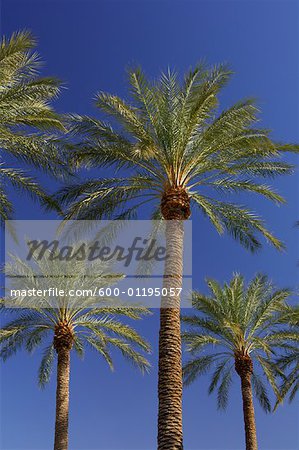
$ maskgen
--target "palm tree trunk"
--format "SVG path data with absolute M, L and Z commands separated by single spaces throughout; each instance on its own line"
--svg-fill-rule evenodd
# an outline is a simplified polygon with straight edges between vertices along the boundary
M 168 296 L 162 297 L 160 315 L 159 354 L 158 393 L 159 400 L 158 423 L 158 450 L 172 450 L 183 449 L 182 416 L 182 372 L 181 349 L 180 312 L 180 295 L 174 297 Z M 169 288 L 182 288 L 183 256 L 183 239 L 184 233 L 182 220 L 168 220 L 166 223 L 166 252 L 167 258 L 165 263 L 163 288 L 164 286 L 169 294 Z
M 54 450 L 68 450 L 68 426 L 69 404 L 69 390 L 70 368 L 70 349 L 66 347 L 62 346 L 57 350 L 58 359 L 57 370 L 56 404 L 55 438 L 54 446 Z
M 245 372 L 240 375 L 241 381 L 241 386 L 243 405 L 244 424 L 245 428 L 246 446 L 246 450 L 258 450 L 257 441 L 256 430 L 254 408 L 252 395 L 251 376 L 251 372 Z

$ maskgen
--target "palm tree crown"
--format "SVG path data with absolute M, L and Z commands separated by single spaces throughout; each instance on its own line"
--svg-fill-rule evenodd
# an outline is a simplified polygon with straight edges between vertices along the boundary
M 140 69 L 129 72 L 130 89 L 133 96 L 132 105 L 118 97 L 101 92 L 96 96 L 96 105 L 102 111 L 113 117 L 121 127 L 121 131 L 97 119 L 75 115 L 71 117 L 72 131 L 78 138 L 71 155 L 72 162 L 78 167 L 115 167 L 116 172 L 123 170 L 124 177 L 92 179 L 77 185 L 67 186 L 57 195 L 63 203 L 70 205 L 65 218 L 94 219 L 105 217 L 124 218 L 134 217 L 139 206 L 154 200 L 160 203 L 153 213 L 154 217 L 162 216 L 168 219 L 190 217 L 190 202 L 206 214 L 220 234 L 226 230 L 247 247 L 254 250 L 260 246 L 257 235 L 262 234 L 278 248 L 282 244 L 266 229 L 261 219 L 246 209 L 235 204 L 224 202 L 215 196 L 208 194 L 206 188 L 211 188 L 222 193 L 245 191 L 253 192 L 279 203 L 283 201 L 282 197 L 257 179 L 289 173 L 292 167 L 276 158 L 286 151 L 298 150 L 296 146 L 276 144 L 270 139 L 268 130 L 254 128 L 258 111 L 252 100 L 240 101 L 217 116 L 218 94 L 230 78 L 231 72 L 226 66 L 222 65 L 209 69 L 202 64 L 186 75 L 182 86 L 176 74 L 170 71 L 161 75 L 159 82 L 148 82 Z
M 83 356 L 86 345 L 92 348 L 105 359 L 113 370 L 113 361 L 111 355 L 112 348 L 120 350 L 124 357 L 135 364 L 143 371 L 149 369 L 149 364 L 145 357 L 133 347 L 136 346 L 143 350 L 149 351 L 149 345 L 128 325 L 121 323 L 116 316 L 123 316 L 133 319 L 140 319 L 144 311 L 139 311 L 134 308 L 130 309 L 103 307 L 84 309 L 75 312 L 66 308 L 52 309 L 26 309 L 17 315 L 17 318 L 6 323 L 1 330 L 0 339 L 1 347 L 0 357 L 5 360 L 16 352 L 22 346 L 31 353 L 41 344 L 45 345 L 44 354 L 41 361 L 38 377 L 39 384 L 42 386 L 49 381 L 53 362 L 58 343 L 62 340 L 75 350 L 79 356 Z M 46 346 L 47 338 L 51 340 Z
M 48 172 L 56 175 L 64 172 L 62 163 L 54 137 L 48 133 L 52 130 L 64 130 L 61 119 L 51 108 L 49 102 L 58 96 L 60 89 L 60 83 L 55 78 L 38 78 L 38 70 L 40 63 L 38 54 L 32 51 L 36 44 L 34 39 L 29 32 L 19 32 L 13 34 L 10 39 L 2 38 L 0 45 L 0 146 L 1 150 L 0 163 L 0 220 L 2 221 L 10 218 L 13 210 L 13 206 L 6 193 L 6 184 L 9 183 L 18 189 L 26 192 L 34 197 L 38 196 L 43 200 L 49 200 L 33 178 L 27 175 L 24 170 L 6 167 L 5 156 L 10 155 L 14 159 L 31 164 Z
M 31 352 L 41 345 L 46 346 L 39 370 L 39 384 L 44 385 L 49 379 L 54 358 L 60 347 L 66 346 L 69 350 L 73 349 L 82 357 L 86 346 L 95 350 L 103 357 L 112 369 L 113 365 L 111 354 L 113 348 L 120 350 L 124 357 L 144 371 L 149 368 L 149 363 L 139 350 L 148 352 L 150 347 L 133 328 L 119 320 L 118 316 L 136 320 L 149 313 L 147 309 L 140 307 L 126 308 L 122 305 L 114 303 L 112 297 L 94 297 L 91 293 L 83 297 L 69 296 L 69 292 L 83 286 L 86 291 L 92 290 L 96 287 L 107 286 L 120 279 L 120 275 L 108 273 L 107 268 L 103 264 L 95 263 L 92 268 L 87 268 L 86 261 L 77 261 L 73 268 L 72 275 L 65 275 L 57 261 L 51 261 L 46 257 L 36 262 L 36 266 L 32 267 L 15 256 L 12 261 L 6 265 L 5 270 L 6 276 L 12 277 L 13 282 L 12 289 L 20 289 L 9 302 L 13 302 L 13 308 L 4 307 L 4 298 L 2 302 L 2 312 L 4 316 L 16 316 L 11 320 L 7 321 L 0 331 L 0 340 L 1 346 L 0 357 L 5 360 L 22 347 Z M 46 296 L 42 298 L 33 297 L 27 292 L 34 288 L 44 291 L 53 286 L 53 278 L 58 289 L 67 293 L 62 297 L 57 297 Z M 42 277 L 36 276 L 40 273 L 46 275 Z M 106 275 L 103 279 L 103 270 Z
M 193 295 L 193 306 L 201 314 L 182 317 L 183 322 L 192 328 L 183 333 L 183 339 L 191 356 L 191 360 L 184 365 L 184 380 L 187 385 L 194 381 L 197 377 L 211 370 L 213 374 L 209 388 L 209 394 L 218 388 L 218 407 L 223 408 L 227 407 L 228 395 L 234 367 L 238 375 L 248 367 L 251 374 L 254 392 L 262 408 L 267 412 L 271 410 L 270 402 L 266 387 L 262 378 L 262 374 L 279 397 L 279 392 L 276 382 L 276 376 L 281 373 L 279 365 L 275 363 L 275 355 L 290 345 L 294 345 L 299 339 L 299 333 L 290 327 L 288 323 L 282 324 L 279 318 L 280 312 L 286 305 L 286 300 L 290 295 L 290 291 L 286 289 L 275 290 L 273 286 L 265 276 L 258 275 L 245 287 L 243 276 L 235 275 L 229 284 L 219 285 L 215 280 L 207 280 L 212 296 L 205 296 L 196 292 Z

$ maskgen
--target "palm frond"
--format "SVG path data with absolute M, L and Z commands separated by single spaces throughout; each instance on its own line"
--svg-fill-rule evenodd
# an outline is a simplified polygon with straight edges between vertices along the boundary
M 39 55 L 33 51 L 37 43 L 29 31 L 21 31 L 13 34 L 9 39 L 3 37 L 0 43 L 0 146 L 4 154 L 10 154 L 15 159 L 45 170 L 56 177 L 65 177 L 70 174 L 67 166 L 63 161 L 63 148 L 57 133 L 65 132 L 64 119 L 52 109 L 50 102 L 60 94 L 60 82 L 54 78 L 42 78 L 38 76 L 40 63 Z M 54 203 L 47 197 L 40 195 L 42 190 L 30 176 L 25 180 L 24 172 L 15 168 L 9 169 L 1 167 L 1 176 L 7 177 L 14 185 L 38 196 L 43 202 L 46 198 L 48 207 L 55 207 Z M 2 221 L 10 218 L 13 211 L 13 206 L 1 190 L 0 213 Z
M 51 345 L 47 347 L 44 351 L 44 353 L 41 362 L 38 373 L 38 383 L 41 388 L 44 388 L 47 383 L 49 382 L 52 371 L 55 354 L 54 346 L 51 343 Z
M 222 375 L 222 379 L 218 389 L 217 395 L 217 399 L 218 409 L 226 409 L 228 403 L 229 393 L 229 389 L 232 382 L 232 366 L 226 369 L 225 369 Z
M 270 412 L 271 410 L 271 405 L 265 385 L 262 380 L 260 376 L 259 376 L 255 373 L 252 374 L 252 379 L 254 391 L 254 393 L 264 411 L 266 412 Z
M 183 376 L 184 384 L 187 385 L 191 384 L 198 376 L 203 374 L 207 372 L 211 366 L 215 358 L 213 355 L 207 355 L 209 356 L 204 356 L 191 360 L 185 364 L 184 363 L 183 372 Z

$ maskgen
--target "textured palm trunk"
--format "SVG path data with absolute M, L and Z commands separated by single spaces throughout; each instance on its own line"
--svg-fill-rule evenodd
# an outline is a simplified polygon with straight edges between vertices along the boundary
M 251 379 L 253 367 L 252 362 L 249 356 L 236 357 L 235 364 L 236 370 L 240 377 L 241 381 L 241 387 L 243 407 L 243 411 L 245 432 L 246 446 L 246 450 L 258 450 L 257 441 L 255 419 Z
M 182 414 L 182 372 L 181 349 L 180 310 L 180 298 L 177 294 L 175 297 L 162 297 L 160 315 L 159 354 L 158 393 L 159 401 L 158 424 L 158 450 L 168 450 L 183 449 Z M 183 222 L 178 220 L 168 220 L 166 224 L 166 238 L 167 258 L 165 263 L 164 280 L 163 286 L 169 292 L 169 288 L 182 288 L 183 254 Z
M 257 450 L 258 446 L 257 445 L 256 429 L 255 420 L 254 408 L 252 394 L 251 378 L 251 374 L 247 373 L 241 377 L 241 386 L 243 405 L 244 424 L 245 428 L 246 444 L 246 450 Z
M 55 435 L 54 450 L 68 450 L 68 427 L 69 405 L 69 390 L 70 368 L 70 348 L 62 346 L 57 349 L 58 362 L 57 367 L 57 376 L 56 399 L 56 410 Z

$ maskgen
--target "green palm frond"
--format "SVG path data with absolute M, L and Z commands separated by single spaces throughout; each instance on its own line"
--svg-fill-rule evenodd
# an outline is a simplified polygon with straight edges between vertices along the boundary
M 66 210 L 65 219 L 72 219 L 86 220 L 106 219 L 113 218 L 117 220 L 123 220 L 131 217 L 140 205 L 152 201 L 158 195 L 158 191 L 152 179 L 137 175 L 136 177 L 126 178 L 118 178 L 95 180 L 90 180 L 82 184 L 66 186 L 53 199 L 61 204 L 67 205 L 75 198 L 80 198 L 79 202 L 71 203 L 70 207 Z M 138 203 L 129 207 L 128 202 L 135 201 Z M 142 193 L 150 188 L 150 192 Z M 117 205 L 114 203 L 117 199 Z
M 279 322 L 285 326 L 286 324 L 291 328 L 286 330 L 284 336 L 287 335 L 288 339 L 286 344 L 282 347 L 278 331 L 274 335 L 275 342 L 285 351 L 277 357 L 275 361 L 277 365 L 286 375 L 281 377 L 282 381 L 279 390 L 279 397 L 275 406 L 275 410 L 282 401 L 288 397 L 289 402 L 292 402 L 297 394 L 299 389 L 299 352 L 298 348 L 299 322 L 298 312 L 299 310 L 298 305 L 285 305 L 279 315 Z
M 217 365 L 215 370 L 212 376 L 211 383 L 210 383 L 208 391 L 210 395 L 216 389 L 218 384 L 226 368 L 229 358 L 224 358 L 222 362 Z
M 111 370 L 115 370 L 114 369 L 113 361 L 108 348 L 107 347 L 106 343 L 96 337 L 94 337 L 90 336 L 86 338 L 86 342 L 100 355 L 102 356 L 107 363 Z
M 253 183 L 249 180 L 237 180 L 230 178 L 221 178 L 223 179 L 218 179 L 214 182 L 206 183 L 204 185 L 212 186 L 222 191 L 228 191 L 232 192 L 247 191 L 253 192 L 261 195 L 267 198 L 280 204 L 286 201 L 278 194 L 273 191 L 270 187 L 266 185 Z
M 13 210 L 13 206 L 11 202 L 8 198 L 6 192 L 2 188 L 0 185 L 0 219 L 1 223 L 3 223 L 11 218 Z
M 27 194 L 30 198 L 35 199 L 39 199 L 42 205 L 49 209 L 60 211 L 59 204 L 49 195 L 45 192 L 35 179 L 27 175 L 24 171 L 19 169 L 5 168 L 0 164 L 0 181 L 5 182 L 2 184 L 10 183 L 18 192 Z M 4 220 L 11 218 L 11 214 L 13 210 L 12 205 L 7 198 L 5 193 L 3 190 L 3 194 L 0 198 L 0 205 L 2 205 L 1 209 Z
M 55 354 L 54 346 L 52 344 L 45 348 L 41 362 L 38 373 L 38 382 L 39 386 L 43 388 L 49 382 L 52 371 Z
M 264 236 L 266 240 L 279 249 L 283 249 L 283 244 L 267 230 L 262 220 L 256 215 L 250 211 L 237 205 L 214 200 L 214 199 L 203 196 L 192 191 L 191 197 L 196 203 L 204 214 L 208 217 L 219 233 L 222 234 L 226 230 L 234 239 L 238 241 L 246 248 L 253 252 L 260 248 L 261 244 L 257 237 L 258 233 Z
M 281 323 L 288 323 L 295 327 L 299 327 L 299 305 L 295 305 L 291 306 L 289 305 L 285 305 L 280 315 L 280 319 Z
M 255 395 L 264 411 L 266 412 L 270 412 L 271 410 L 271 406 L 269 397 L 264 383 L 263 382 L 262 378 L 255 373 L 253 373 L 252 376 L 253 387 Z
M 184 365 L 183 372 L 183 378 L 185 385 L 188 385 L 192 383 L 197 377 L 198 376 L 203 374 L 206 373 L 212 364 L 216 356 L 212 355 L 208 355 L 210 356 L 205 356 L 199 357 L 188 362 Z
M 200 350 L 201 348 L 210 344 L 212 345 L 216 345 L 220 343 L 219 339 L 216 338 L 212 336 L 204 335 L 200 335 L 196 333 L 188 333 L 185 335 L 183 334 L 182 336 L 187 346 L 187 350 L 192 353 L 193 353 Z
M 122 354 L 125 359 L 126 359 L 139 369 L 140 369 L 142 373 L 147 372 L 149 371 L 150 367 L 150 365 L 148 361 L 140 352 L 135 350 L 132 346 L 129 345 L 129 343 L 121 339 L 113 337 L 109 337 L 108 340 L 108 344 L 109 344 L 118 349 Z
M 56 177 L 65 177 L 70 174 L 63 159 L 64 152 L 62 142 L 57 133 L 65 131 L 64 120 L 50 107 L 50 102 L 59 96 L 60 90 L 60 82 L 53 78 L 42 78 L 38 76 L 40 64 L 40 58 L 33 50 L 36 45 L 36 41 L 28 31 L 14 33 L 9 39 L 3 37 L 0 43 L 0 145 L 3 156 L 1 154 L 0 214 L 2 221 L 11 218 L 13 207 L 4 192 L 5 183 L 2 178 L 7 178 L 19 188 L 25 189 L 41 200 L 45 200 L 48 207 L 55 207 L 54 202 L 44 194 L 37 182 L 15 167 L 11 169 L 5 166 L 5 154 L 9 154 L 15 159 L 16 163 L 23 162 L 34 166 Z
M 230 366 L 223 371 L 221 382 L 220 382 L 217 394 L 217 401 L 218 409 L 226 409 L 228 403 L 229 395 L 229 389 L 232 382 L 232 369 L 233 365 Z

